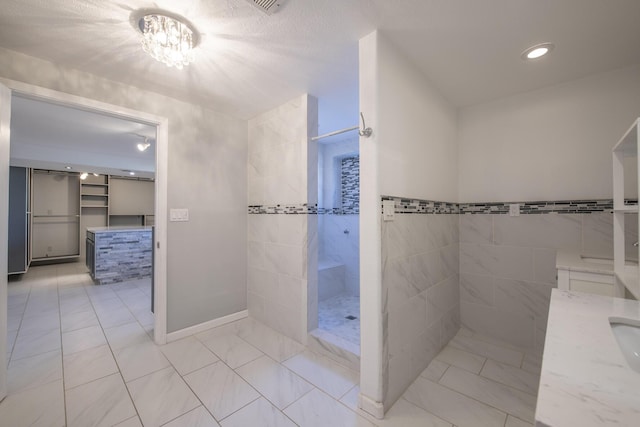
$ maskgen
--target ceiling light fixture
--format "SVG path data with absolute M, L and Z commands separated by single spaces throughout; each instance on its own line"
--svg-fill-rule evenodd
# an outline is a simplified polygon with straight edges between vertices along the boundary
M 547 54 L 554 49 L 555 45 L 549 42 L 537 44 L 528 48 L 522 52 L 521 57 L 524 60 L 530 60 L 537 59 Z
M 88 173 L 86 172 L 84 172 L 80 174 L 80 178 L 81 180 L 85 180 L 88 176 Z
M 73 168 L 70 166 L 65 166 L 66 171 L 67 170 L 71 170 Z
M 199 43 L 199 34 L 187 20 L 182 17 L 162 11 L 152 12 L 142 12 L 134 18 L 135 24 L 143 36 L 142 41 L 143 50 L 148 53 L 155 59 L 166 64 L 167 66 L 181 69 L 194 60 L 193 49 Z
M 136 175 L 135 174 L 135 172 L 133 171 L 129 171 L 129 175 L 132 176 Z
M 137 149 L 142 152 L 146 151 L 150 146 L 151 145 L 148 141 L 148 138 L 146 137 L 142 137 L 144 138 L 144 142 L 142 143 L 138 143 L 137 145 Z

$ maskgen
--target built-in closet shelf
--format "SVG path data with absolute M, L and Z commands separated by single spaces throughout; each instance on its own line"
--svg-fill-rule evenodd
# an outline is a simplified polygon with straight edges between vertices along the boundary
M 633 174 L 635 177 L 632 183 L 625 182 L 625 168 L 630 166 L 630 162 L 625 162 L 624 158 L 635 158 L 634 166 L 640 170 L 640 159 L 638 155 L 638 147 L 640 143 L 640 117 L 632 125 L 614 147 L 612 155 L 613 163 L 613 184 L 614 214 L 613 219 L 614 255 L 614 275 L 615 279 L 614 290 L 614 296 L 624 298 L 627 291 L 635 298 L 640 300 L 640 271 L 638 265 L 630 265 L 626 263 L 627 257 L 625 239 L 629 237 L 625 231 L 627 214 L 635 214 L 639 212 L 638 205 L 625 205 L 625 198 L 638 200 L 640 179 L 636 170 Z M 636 242 L 640 240 L 640 236 L 638 233 L 631 238 Z M 640 228 L 640 215 L 638 215 L 638 224 Z
M 77 218 L 81 216 L 79 215 L 50 215 L 46 214 L 48 215 L 34 215 L 33 217 L 34 219 L 39 218 Z

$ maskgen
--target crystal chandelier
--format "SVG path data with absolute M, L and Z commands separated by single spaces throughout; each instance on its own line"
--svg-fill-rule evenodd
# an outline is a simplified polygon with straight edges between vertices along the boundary
M 139 28 L 143 35 L 142 44 L 144 51 L 148 53 L 154 58 L 170 67 L 174 66 L 179 69 L 193 61 L 194 57 L 193 52 L 193 48 L 197 45 L 198 35 L 196 31 L 188 24 L 179 18 L 169 16 L 159 13 L 152 13 L 142 16 L 138 22 Z

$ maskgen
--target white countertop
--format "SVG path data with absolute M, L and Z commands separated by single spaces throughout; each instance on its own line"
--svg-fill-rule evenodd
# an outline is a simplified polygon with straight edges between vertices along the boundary
M 640 374 L 630 368 L 619 348 L 609 323 L 609 316 L 640 320 L 640 302 L 622 299 L 554 289 L 552 293 L 535 419 L 537 426 L 559 427 L 564 426 L 596 427 L 607 426 L 640 426 Z
M 87 231 L 95 233 L 107 232 L 130 231 L 151 231 L 153 227 L 151 226 L 108 226 L 106 227 L 87 227 Z

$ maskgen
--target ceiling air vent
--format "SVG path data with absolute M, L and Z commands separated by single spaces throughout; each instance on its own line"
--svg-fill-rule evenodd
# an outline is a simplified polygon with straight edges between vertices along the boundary
M 266 14 L 270 15 L 277 11 L 281 4 L 283 0 L 247 0 L 247 1 Z

